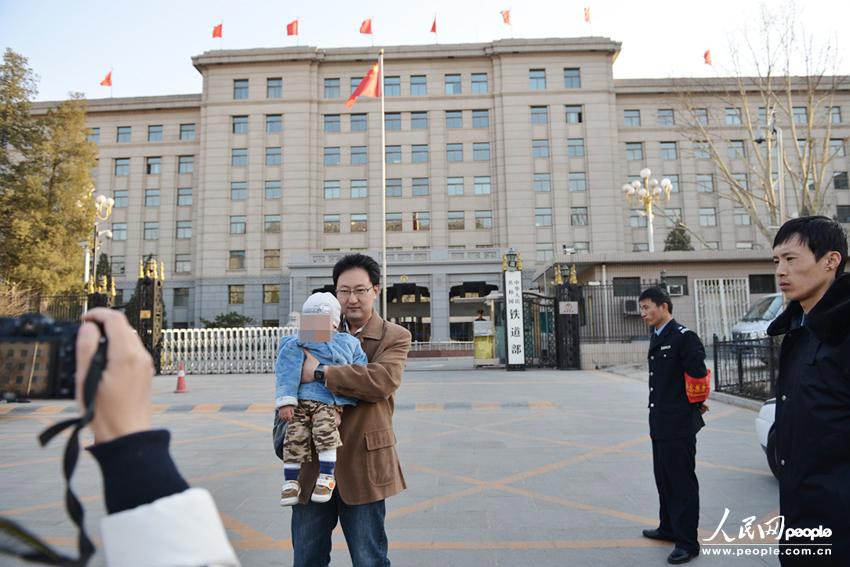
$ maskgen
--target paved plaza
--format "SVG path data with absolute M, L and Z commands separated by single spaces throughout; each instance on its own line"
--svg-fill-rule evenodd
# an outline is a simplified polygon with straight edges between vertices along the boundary
M 657 526 L 657 500 L 648 434 L 645 381 L 601 371 L 524 371 L 454 369 L 440 362 L 411 362 L 397 396 L 395 428 L 408 490 L 387 501 L 391 562 L 398 567 L 557 566 L 662 566 L 672 546 L 642 539 L 640 529 Z M 182 472 L 192 484 L 212 491 L 235 549 L 246 567 L 291 566 L 290 511 L 277 505 L 283 467 L 271 448 L 273 375 L 226 375 L 188 377 L 189 393 L 174 395 L 174 376 L 155 378 L 155 425 L 173 431 L 172 451 Z M 754 515 L 756 524 L 778 515 L 778 489 L 754 434 L 754 411 L 712 401 L 706 428 L 699 434 L 697 469 L 701 490 L 701 538 L 710 538 L 729 508 L 725 532 L 736 538 L 743 519 Z M 71 411 L 69 401 L 40 401 L 22 405 L 0 405 L 0 434 L 4 448 L 0 472 L 0 515 L 12 517 L 65 548 L 74 546 L 74 532 L 64 510 L 60 468 L 61 438 L 45 450 L 36 446 L 35 433 Z M 91 456 L 83 456 L 74 483 L 87 508 L 87 525 L 94 534 L 103 511 L 99 473 Z M 779 565 L 776 557 L 701 557 L 692 564 L 744 566 Z M 351 566 L 342 533 L 336 530 L 332 565 Z M 101 553 L 92 564 L 104 565 Z

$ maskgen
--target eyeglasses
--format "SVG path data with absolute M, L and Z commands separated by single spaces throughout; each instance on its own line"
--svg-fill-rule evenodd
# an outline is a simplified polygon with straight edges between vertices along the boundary
M 353 293 L 355 297 L 361 298 L 375 287 L 373 286 L 369 287 L 362 287 L 354 288 L 353 290 L 349 289 L 340 289 L 334 290 L 338 298 L 345 298 Z

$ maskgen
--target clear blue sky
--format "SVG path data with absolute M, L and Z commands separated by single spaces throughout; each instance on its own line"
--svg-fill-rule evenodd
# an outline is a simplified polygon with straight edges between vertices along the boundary
M 624 44 L 613 70 L 617 78 L 689 76 L 711 76 L 728 71 L 729 42 L 740 41 L 742 29 L 758 24 L 760 0 L 420 0 L 313 0 L 309 2 L 244 0 L 148 0 L 144 2 L 128 0 L 0 0 L 0 48 L 10 47 L 29 58 L 30 64 L 40 79 L 38 100 L 61 100 L 71 91 L 81 91 L 91 98 L 109 97 L 109 89 L 97 85 L 109 69 L 113 68 L 114 96 L 142 96 L 201 92 L 201 78 L 189 58 L 206 50 L 295 45 L 284 33 L 285 24 L 298 16 L 301 28 L 300 45 L 324 47 L 385 45 L 434 43 L 434 36 L 428 32 L 436 12 L 440 43 L 481 42 L 510 37 L 510 29 L 501 23 L 500 10 L 511 8 L 514 37 L 546 37 L 607 36 Z M 850 19 L 850 1 L 808 0 L 797 7 L 807 33 L 837 44 L 841 74 L 850 74 L 850 41 L 845 30 Z M 359 23 L 373 16 L 374 38 L 358 34 Z M 212 26 L 224 22 L 224 40 L 211 39 Z M 715 67 L 703 65 L 702 54 L 706 48 L 711 48 Z M 583 22 L 583 7 L 591 8 L 592 25 Z M 780 7 L 786 2 L 775 0 L 766 5 Z

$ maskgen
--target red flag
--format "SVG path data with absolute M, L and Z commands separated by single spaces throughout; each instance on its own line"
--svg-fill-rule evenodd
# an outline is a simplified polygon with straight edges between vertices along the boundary
M 110 70 L 106 75 L 104 79 L 99 83 L 102 86 L 106 86 L 111 87 L 112 85 L 112 71 Z
M 704 52 L 704 63 L 707 65 L 712 65 L 711 52 L 710 48 Z
M 298 20 L 296 19 L 286 25 L 286 31 L 288 36 L 298 35 Z
M 221 24 L 216 25 L 213 27 L 212 36 L 214 38 L 222 38 L 223 26 L 222 22 Z
M 584 21 L 589 24 L 591 23 L 591 17 L 590 8 L 585 6 L 584 11 Z
M 380 77 L 379 64 L 375 63 L 364 77 L 344 105 L 350 110 L 359 96 L 377 97 L 381 97 L 381 84 L 382 78 Z
M 511 24 L 510 17 L 510 10 L 504 10 L 500 12 L 503 20 L 503 23 L 509 25 Z
M 430 31 L 432 33 L 437 33 L 437 20 L 435 15 Z
M 372 34 L 372 23 L 371 18 L 367 18 L 369 19 L 364 20 L 361 25 L 359 30 L 361 34 Z

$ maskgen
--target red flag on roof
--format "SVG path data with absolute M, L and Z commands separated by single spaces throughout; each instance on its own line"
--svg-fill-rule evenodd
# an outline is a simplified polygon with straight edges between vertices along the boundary
M 110 70 L 106 75 L 104 79 L 99 83 L 102 86 L 106 86 L 111 87 L 112 85 L 112 71 Z
M 437 20 L 435 15 L 430 31 L 432 33 L 437 33 Z
M 298 25 L 299 23 L 297 19 L 286 25 L 286 31 L 288 36 L 298 35 Z
M 711 50 L 709 49 L 704 52 L 704 63 L 707 65 L 712 65 Z
M 584 20 L 587 24 L 591 23 L 591 17 L 590 8 L 585 6 L 584 11 Z
M 364 20 L 361 25 L 359 30 L 361 34 L 372 34 L 372 22 L 371 18 L 367 18 L 369 19 Z
M 223 26 L 222 22 L 221 24 L 216 25 L 213 27 L 212 36 L 214 38 L 222 38 Z
M 350 109 L 354 104 L 358 97 L 363 96 L 374 97 L 376 98 L 381 96 L 381 79 L 380 75 L 379 64 L 375 63 L 364 77 L 344 105 Z
M 510 10 L 504 10 L 500 12 L 503 20 L 503 23 L 509 25 L 511 24 L 510 17 Z

